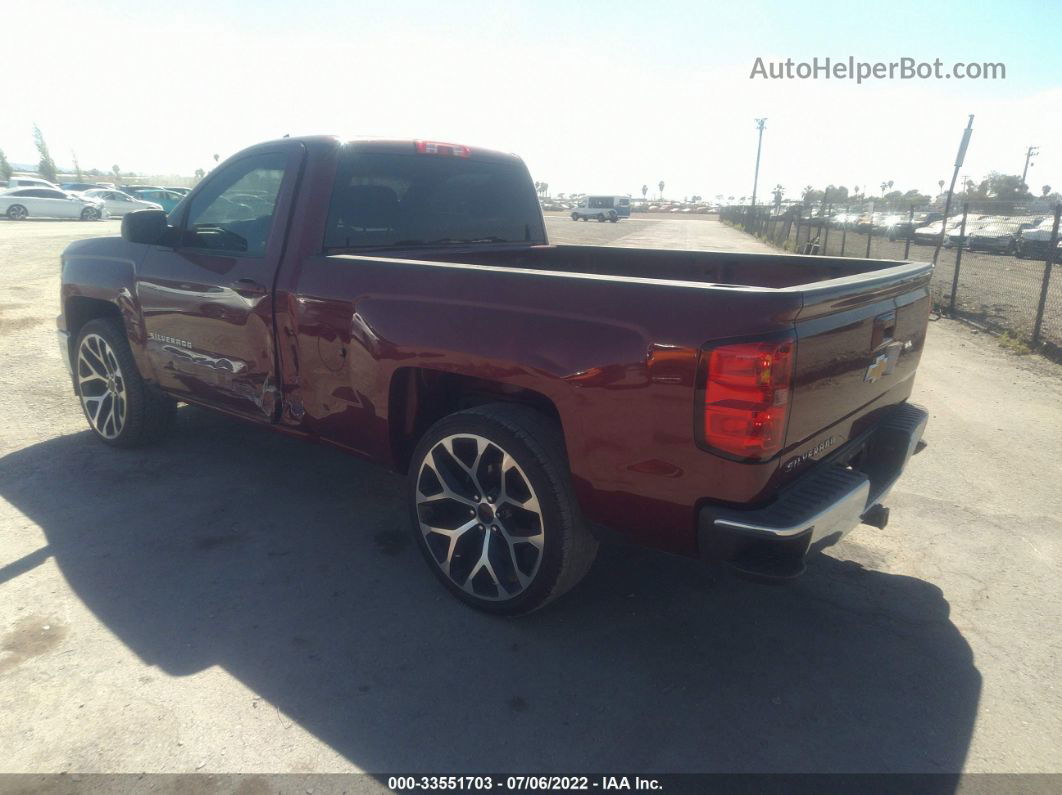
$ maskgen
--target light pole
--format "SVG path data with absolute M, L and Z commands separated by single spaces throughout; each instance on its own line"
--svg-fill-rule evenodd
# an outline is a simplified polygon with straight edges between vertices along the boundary
M 1027 172 L 1030 165 L 1031 158 L 1037 155 L 1039 147 L 1035 146 L 1029 146 L 1026 153 L 1025 162 L 1022 177 L 1022 184 L 1026 185 Z
M 941 225 L 940 237 L 937 242 L 932 261 L 936 265 L 946 233 L 950 210 L 956 182 L 960 171 L 964 163 L 965 157 L 973 131 L 973 124 L 974 114 L 969 114 L 968 124 L 964 131 L 956 158 L 953 174 L 945 202 L 944 215 Z M 953 302 L 957 288 L 959 271 L 955 268 L 952 289 L 952 300 Z
M 765 126 L 766 118 L 759 118 L 755 120 L 758 131 L 758 141 L 755 170 L 754 179 L 754 185 L 750 204 L 754 207 L 756 203 L 756 197 L 758 185 L 758 174 L 760 163 L 763 133 Z

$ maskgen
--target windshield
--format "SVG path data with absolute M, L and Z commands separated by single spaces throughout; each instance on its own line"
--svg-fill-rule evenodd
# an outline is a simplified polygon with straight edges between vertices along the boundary
M 487 160 L 432 154 L 366 153 L 349 146 L 341 154 L 325 238 L 325 251 L 367 248 L 390 248 L 477 243 L 546 242 L 541 212 L 530 177 L 522 163 L 515 160 Z

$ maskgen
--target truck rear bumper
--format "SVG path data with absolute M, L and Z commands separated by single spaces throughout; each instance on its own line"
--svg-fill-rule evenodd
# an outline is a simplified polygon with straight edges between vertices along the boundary
M 708 505 L 701 508 L 698 515 L 698 540 L 702 557 L 714 561 L 724 561 L 747 573 L 770 578 L 791 578 L 803 572 L 806 554 L 833 544 L 863 521 L 883 528 L 889 513 L 880 505 L 902 473 L 909 459 L 918 449 L 929 415 L 920 407 L 904 402 L 869 432 L 846 445 L 835 454 L 786 488 L 774 502 L 760 509 L 744 510 Z

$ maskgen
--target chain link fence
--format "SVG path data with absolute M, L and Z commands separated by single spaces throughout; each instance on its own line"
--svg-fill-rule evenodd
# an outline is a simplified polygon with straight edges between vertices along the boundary
M 1059 230 L 1062 203 L 1037 210 L 1016 210 L 1013 205 L 982 201 L 962 205 L 946 219 L 940 207 L 909 206 L 893 211 L 865 212 L 862 205 L 840 206 L 826 203 L 812 208 L 728 207 L 719 212 L 721 219 L 786 251 L 829 256 L 905 260 L 936 261 L 931 290 L 935 311 L 1017 339 L 1056 358 L 1062 357 L 1062 276 L 1052 271 L 1062 259 Z

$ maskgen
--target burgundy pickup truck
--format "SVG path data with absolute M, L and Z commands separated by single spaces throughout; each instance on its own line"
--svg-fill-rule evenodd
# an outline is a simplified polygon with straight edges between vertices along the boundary
M 862 522 L 883 527 L 888 515 L 881 502 L 919 445 L 928 414 L 908 401 L 928 326 L 930 264 L 801 256 L 551 245 L 528 170 L 515 155 L 422 140 L 343 143 L 330 136 L 281 139 L 249 148 L 216 167 L 171 213 L 148 209 L 124 216 L 121 236 L 72 243 L 62 255 L 60 343 L 90 427 L 107 444 L 125 448 L 155 440 L 174 424 L 178 400 L 221 411 L 303 438 L 327 442 L 408 475 L 412 531 L 432 570 L 454 595 L 483 610 L 512 614 L 534 610 L 569 589 L 587 572 L 605 532 L 651 547 L 731 565 L 753 575 L 786 579 L 803 571 L 805 559 Z

